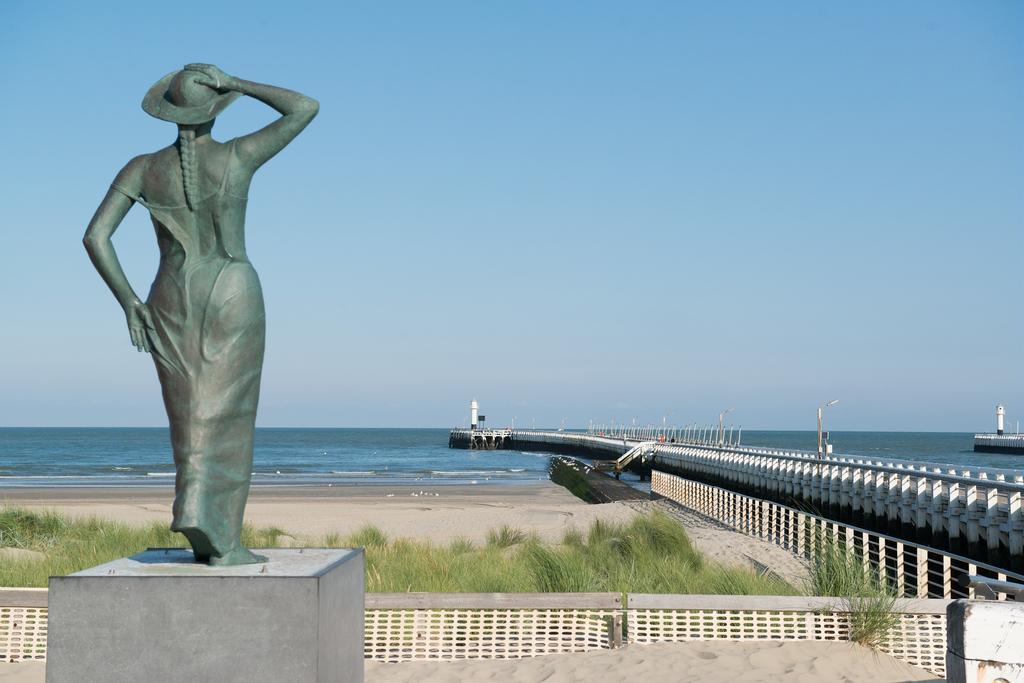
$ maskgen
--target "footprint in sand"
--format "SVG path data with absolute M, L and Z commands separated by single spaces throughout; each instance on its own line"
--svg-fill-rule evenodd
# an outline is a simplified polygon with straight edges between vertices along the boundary
M 718 655 L 712 652 L 706 651 L 698 651 L 698 657 L 705 660 L 714 660 L 718 658 Z

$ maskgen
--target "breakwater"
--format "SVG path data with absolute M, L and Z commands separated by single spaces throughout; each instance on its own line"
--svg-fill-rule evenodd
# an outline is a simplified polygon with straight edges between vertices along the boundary
M 974 437 L 974 451 L 979 452 L 1000 453 L 1024 455 L 1024 435 L 1018 434 L 976 434 Z
M 551 459 L 550 476 L 551 481 L 562 486 L 579 498 L 589 503 L 605 503 L 623 500 L 646 500 L 648 496 L 627 484 L 616 479 L 579 460 L 566 456 L 558 456 Z
M 1019 470 L 964 467 L 890 459 L 880 460 L 834 455 L 819 458 L 813 452 L 741 446 L 720 446 L 665 442 L 656 444 L 650 468 L 779 504 L 826 518 L 948 552 L 1019 573 L 1024 572 L 1024 474 Z M 594 459 L 617 458 L 642 441 L 637 438 L 608 437 L 596 434 L 513 429 L 507 448 L 538 450 Z

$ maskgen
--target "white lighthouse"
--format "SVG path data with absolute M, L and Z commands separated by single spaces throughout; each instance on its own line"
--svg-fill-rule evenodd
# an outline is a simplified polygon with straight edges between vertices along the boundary
M 470 404 L 470 425 L 472 430 L 476 430 L 478 427 L 478 403 L 474 398 Z
M 996 411 L 997 431 L 997 435 L 1004 435 L 1004 428 L 1005 410 L 1002 405 L 997 405 Z

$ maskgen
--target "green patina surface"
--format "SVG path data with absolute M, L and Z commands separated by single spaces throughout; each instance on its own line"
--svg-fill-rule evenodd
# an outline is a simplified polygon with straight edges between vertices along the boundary
M 318 112 L 318 102 L 297 92 L 231 77 L 213 65 L 191 64 L 159 80 L 147 93 L 142 106 L 147 113 L 177 125 L 178 137 L 171 146 L 133 158 L 116 177 L 90 223 L 84 239 L 90 258 L 124 310 L 132 343 L 154 359 L 168 417 L 176 470 L 172 530 L 185 534 L 199 561 L 222 565 L 262 561 L 241 543 L 242 521 L 251 479 L 254 429 L 264 351 L 265 321 L 261 283 L 245 252 L 244 227 L 248 189 L 254 173 L 304 129 Z M 149 210 L 160 251 L 160 265 L 146 302 L 141 300 L 127 280 L 110 238 L 135 202 Z M 257 131 L 222 144 L 210 136 L 216 115 L 243 94 L 277 109 L 281 117 Z

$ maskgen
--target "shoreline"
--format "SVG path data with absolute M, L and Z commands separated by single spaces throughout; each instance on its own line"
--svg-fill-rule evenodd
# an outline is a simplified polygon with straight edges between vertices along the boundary
M 596 520 L 626 522 L 638 513 L 629 507 L 613 504 L 588 504 L 549 480 L 518 485 L 496 484 L 463 485 L 427 483 L 380 485 L 344 485 L 309 487 L 253 487 L 245 511 L 245 522 L 256 527 L 277 527 L 300 542 L 312 542 L 329 534 L 346 536 L 372 524 L 391 537 L 445 543 L 461 538 L 483 543 L 489 531 L 508 525 L 538 534 L 544 541 L 559 542 L 569 528 L 587 529 Z M 0 505 L 35 510 L 53 510 L 76 518 L 97 517 L 130 524 L 171 523 L 173 488 L 138 487 L 84 488 L 57 487 L 53 488 L 0 488 Z
M 443 491 L 462 496 L 483 496 L 507 494 L 514 497 L 532 495 L 537 491 L 564 488 L 547 480 L 527 480 L 515 482 L 469 484 L 465 482 L 381 482 L 370 482 L 331 484 L 293 484 L 253 485 L 250 491 L 249 502 L 262 498 L 304 499 L 315 498 L 371 498 L 380 497 L 382 489 L 389 489 L 385 493 L 407 494 L 431 490 Z M 113 500 L 127 497 L 154 500 L 173 498 L 174 489 L 172 483 L 142 485 L 89 486 L 73 485 L 0 487 L 0 506 L 8 501 L 25 500 L 39 501 L 52 500 L 63 501 L 86 500 Z
M 280 490 L 284 491 L 341 489 L 346 490 L 388 487 L 399 489 L 429 486 L 438 488 L 459 487 L 471 488 L 490 487 L 496 488 L 542 486 L 550 482 L 550 478 L 505 478 L 492 476 L 475 479 L 465 478 L 385 478 L 369 477 L 357 480 L 301 480 L 272 482 L 255 480 L 251 482 L 250 490 Z M 114 482 L 107 480 L 95 483 L 83 483 L 80 479 L 70 483 L 35 482 L 28 484 L 7 484 L 0 476 L 0 499 L 7 494 L 23 491 L 36 493 L 62 491 L 82 492 L 87 491 L 137 491 L 174 492 L 173 472 L 170 476 L 151 481 Z

